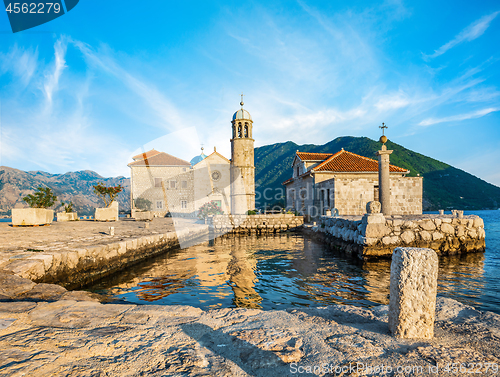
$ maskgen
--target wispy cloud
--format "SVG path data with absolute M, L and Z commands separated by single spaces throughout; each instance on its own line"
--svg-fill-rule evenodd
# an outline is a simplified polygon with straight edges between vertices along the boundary
M 424 59 L 429 60 L 437 57 L 445 53 L 452 48 L 461 43 L 470 41 L 474 40 L 484 34 L 484 32 L 489 28 L 490 24 L 497 16 L 500 12 L 498 11 L 491 14 L 485 16 L 476 21 L 465 28 L 450 41 L 445 44 L 438 49 L 431 55 L 424 55 Z
M 65 57 L 66 53 L 67 45 L 65 38 L 60 38 L 55 44 L 54 48 L 55 52 L 55 56 L 54 65 L 52 69 L 52 72 L 47 74 L 45 81 L 43 85 L 43 90 L 48 102 L 49 106 L 53 105 L 52 104 L 54 92 L 58 90 L 59 81 L 63 71 L 66 66 Z
M 22 87 L 27 87 L 37 68 L 38 52 L 37 48 L 33 50 L 32 48 L 24 49 L 20 48 L 16 45 L 14 45 L 7 54 L 0 54 L 0 72 L 5 72 L 10 71 L 16 76 L 20 77 Z
M 460 121 L 470 119 L 479 118 L 489 114 L 493 112 L 496 112 L 500 110 L 500 108 L 488 108 L 468 113 L 455 115 L 441 118 L 429 118 L 425 119 L 418 124 L 420 126 L 428 126 L 436 124 L 441 123 L 456 121 Z

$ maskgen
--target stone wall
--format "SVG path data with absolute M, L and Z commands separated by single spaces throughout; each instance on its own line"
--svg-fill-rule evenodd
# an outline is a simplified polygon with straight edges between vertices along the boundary
M 195 228 L 179 230 L 175 232 L 145 236 L 124 241 L 86 247 L 80 247 L 72 250 L 48 253 L 35 253 L 31 256 L 20 255 L 20 259 L 12 258 L 10 262 L 2 266 L 3 270 L 10 271 L 24 278 L 28 278 L 37 283 L 57 283 L 69 289 L 75 289 L 123 269 L 128 266 L 156 255 L 160 255 L 170 249 L 177 247 L 181 244 L 185 247 L 201 237 L 205 237 L 209 234 L 207 227 L 201 225 Z
M 431 248 L 439 254 L 456 254 L 470 252 L 484 251 L 485 245 L 485 234 L 483 221 L 479 216 L 471 215 L 460 218 L 453 215 L 433 215 L 429 214 L 417 216 L 402 216 L 398 215 L 386 216 L 378 214 L 367 214 L 362 217 L 358 216 L 342 217 L 332 217 L 322 216 L 318 226 L 313 227 L 312 230 L 326 235 L 331 246 L 340 247 L 349 252 L 356 254 L 361 258 L 383 256 L 391 256 L 394 248 L 401 246 L 425 248 Z
M 304 222 L 303 216 L 296 216 L 292 214 L 270 214 L 266 215 L 235 215 L 231 216 L 225 215 L 216 215 L 208 219 L 211 231 L 218 233 L 231 233 L 246 234 L 275 233 L 290 230 L 302 226 Z

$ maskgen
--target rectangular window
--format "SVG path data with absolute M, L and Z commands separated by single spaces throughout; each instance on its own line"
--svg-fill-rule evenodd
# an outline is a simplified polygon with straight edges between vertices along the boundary
M 154 187 L 162 187 L 162 178 L 154 178 Z
M 374 186 L 374 201 L 379 201 L 379 186 L 377 185 L 378 186 Z
M 182 182 L 181 180 L 181 188 L 186 189 L 187 187 L 187 181 L 183 180 Z
M 176 187 L 176 181 L 171 180 L 170 183 L 170 187 L 171 189 L 175 189 Z
M 181 208 L 183 209 L 187 209 L 187 201 L 185 200 L 181 200 Z
M 158 200 L 157 202 L 156 200 L 156 210 L 163 210 L 163 201 Z

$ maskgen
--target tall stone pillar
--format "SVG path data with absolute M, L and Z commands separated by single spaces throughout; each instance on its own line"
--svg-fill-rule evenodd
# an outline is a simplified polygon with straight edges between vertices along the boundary
M 389 168 L 390 160 L 389 155 L 394 151 L 386 149 L 385 142 L 387 141 L 387 137 L 383 136 L 379 139 L 383 144 L 380 150 L 375 153 L 378 157 L 378 164 L 379 186 L 379 200 L 381 204 L 382 208 L 382 213 L 385 215 L 391 215 L 390 190 L 390 177 Z

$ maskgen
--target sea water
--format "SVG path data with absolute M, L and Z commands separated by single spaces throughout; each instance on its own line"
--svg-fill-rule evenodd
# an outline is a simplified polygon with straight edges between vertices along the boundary
M 389 303 L 390 260 L 361 261 L 343 253 L 330 250 L 325 245 L 300 234 L 287 233 L 274 236 L 223 237 L 211 243 L 206 242 L 199 245 L 173 251 L 140 264 L 105 279 L 90 287 L 92 291 L 103 293 L 134 303 L 172 305 L 190 305 L 204 309 L 234 307 L 270 309 L 281 309 L 305 306 L 320 306 L 340 304 L 368 307 Z M 439 261 L 438 296 L 449 297 L 476 308 L 500 313 L 500 211 L 472 211 L 464 214 L 476 214 L 484 219 L 486 235 L 486 252 L 454 256 L 441 256 Z

